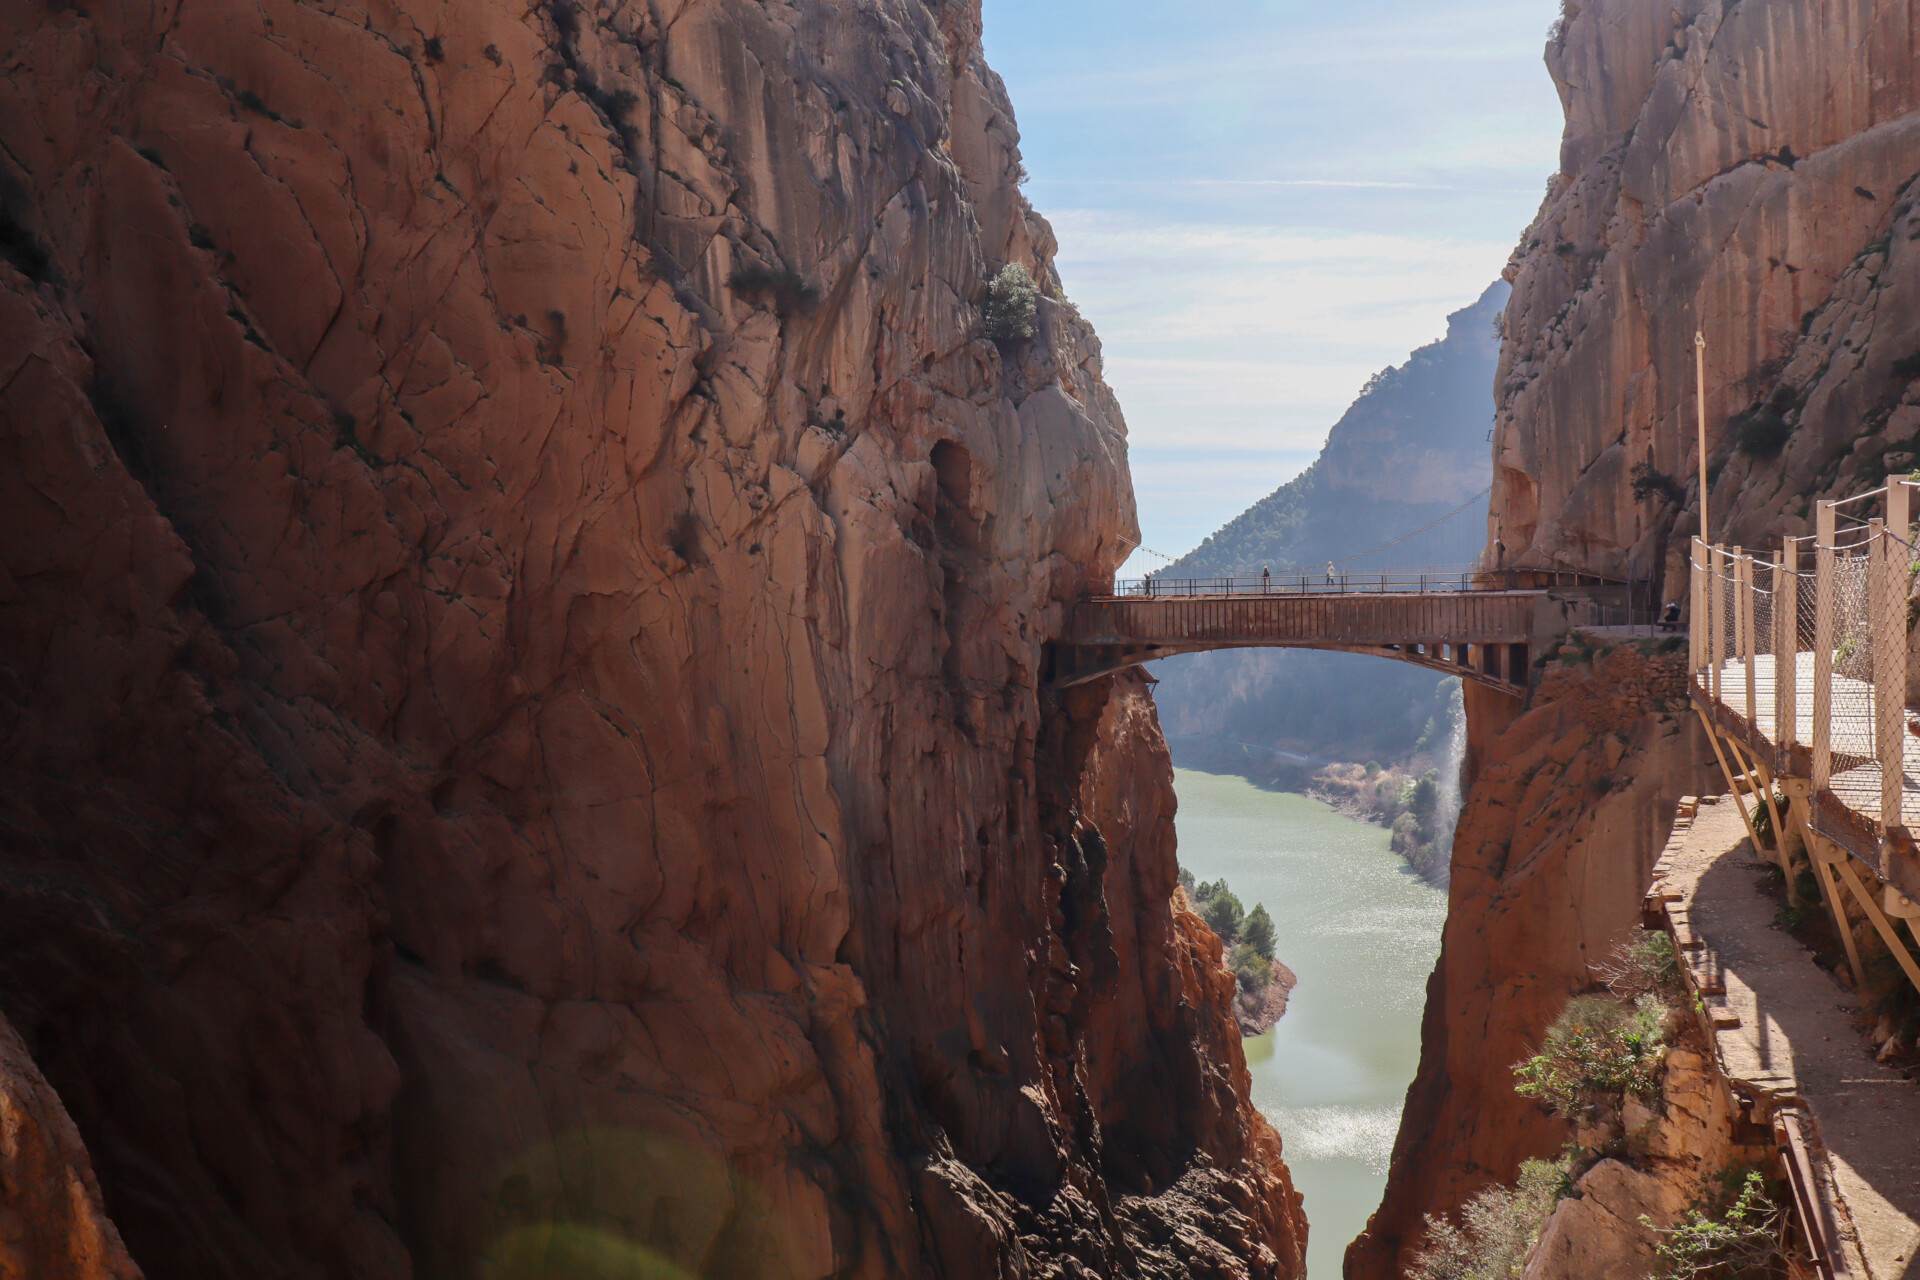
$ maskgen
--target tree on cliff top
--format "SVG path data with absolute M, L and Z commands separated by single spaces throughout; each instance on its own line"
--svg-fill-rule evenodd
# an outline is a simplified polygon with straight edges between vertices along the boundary
M 1221 891 L 1214 895 L 1202 904 L 1200 912 L 1202 917 L 1223 942 L 1230 944 L 1239 937 L 1244 917 L 1243 907 L 1238 897 L 1223 887 Z
M 1245 944 L 1265 960 L 1271 961 L 1274 956 L 1275 934 L 1273 921 L 1262 903 L 1257 905 L 1247 914 L 1241 928 L 1241 937 Z

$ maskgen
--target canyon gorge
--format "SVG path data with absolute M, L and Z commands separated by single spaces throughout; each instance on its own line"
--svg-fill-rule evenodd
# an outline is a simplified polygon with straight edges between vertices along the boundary
M 0 10 L 0 1276 L 225 1277 L 1212 1277 L 1301 1277 L 1308 1223 L 1276 1133 L 1255 1108 L 1219 942 L 1176 893 L 1173 771 L 1148 675 L 1131 668 L 1064 690 L 1047 684 L 1047 653 L 1073 600 L 1106 587 L 1139 539 L 1122 419 L 1094 331 L 1062 293 L 1053 230 L 1027 203 L 1013 105 L 982 54 L 979 0 L 558 0 L 517 10 L 468 0 L 144 0 L 118 5 L 16 0 Z M 1713 536 L 1750 545 L 1809 529 L 1811 498 L 1852 494 L 1920 457 L 1920 5 L 1910 0 L 1568 0 L 1545 53 L 1567 116 L 1560 168 L 1509 266 L 1494 385 L 1486 563 L 1653 579 L 1678 596 L 1700 507 L 1692 431 L 1693 332 L 1707 338 Z M 1542 656 L 1527 704 L 1472 684 L 1447 924 L 1384 1202 L 1346 1258 L 1351 1280 L 1402 1276 L 1427 1241 L 1423 1224 L 1561 1147 L 1569 1128 L 1514 1091 L 1510 1069 L 1634 922 L 1679 796 L 1721 790 L 1676 654 L 1574 647 Z M 1421 503 L 1444 512 L 1484 482 L 1408 437 Z M 1318 478 L 1365 477 L 1380 444 L 1358 419 Z M 1498 287 L 1465 320 L 1457 341 L 1485 349 Z M 1037 295 L 1010 326 L 996 281 L 1025 277 Z M 1181 723 L 1224 734 L 1232 715 L 1194 706 Z

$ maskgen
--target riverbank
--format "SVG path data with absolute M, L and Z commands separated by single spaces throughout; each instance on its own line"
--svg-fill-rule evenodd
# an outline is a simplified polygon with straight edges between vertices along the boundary
M 1241 991 L 1235 998 L 1235 1013 L 1243 1038 L 1261 1035 L 1273 1028 L 1285 1014 L 1290 994 L 1299 981 L 1295 972 L 1281 961 L 1271 961 L 1272 979 L 1258 991 Z

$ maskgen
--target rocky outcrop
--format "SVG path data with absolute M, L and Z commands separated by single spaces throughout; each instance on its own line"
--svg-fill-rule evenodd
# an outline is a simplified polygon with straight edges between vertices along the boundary
M 65 1280 L 139 1280 L 141 1272 L 131 1261 L 112 1222 L 107 1218 L 87 1152 L 63 1105 L 33 1063 L 23 1043 L 4 1019 L 0 1019 L 0 1275 L 13 1280 L 58 1276 Z
M 850 1 L 347 5 L 216 0 L 196 6 L 15 4 L 0 19 L 0 1002 L 71 1113 L 132 1256 L 157 1276 L 511 1276 L 584 1255 L 725 1276 L 1298 1275 L 1303 1226 L 1271 1132 L 1250 1108 L 1230 994 L 1203 926 L 1175 910 L 1169 764 L 1138 678 L 1055 700 L 1037 687 L 1044 645 L 1080 585 L 1109 575 L 1135 537 L 1122 427 L 1091 332 L 1059 298 L 1049 229 L 1021 200 L 1012 112 L 979 51 L 977 5 Z M 1036 339 L 1001 349 L 978 335 L 983 282 L 1010 261 L 1043 284 Z
M 1531 707 L 1500 728 L 1500 709 L 1476 704 L 1507 696 L 1469 685 L 1469 730 L 1493 739 L 1470 743 L 1475 775 L 1454 837 L 1448 920 L 1424 1015 L 1421 1064 L 1409 1090 L 1382 1205 L 1346 1255 L 1348 1276 L 1384 1280 L 1400 1275 L 1420 1249 L 1424 1215 L 1453 1213 L 1490 1182 L 1512 1183 L 1524 1158 L 1553 1156 L 1570 1135 L 1568 1127 L 1516 1092 L 1510 1067 L 1531 1055 L 1568 998 L 1598 983 L 1597 968 L 1639 922 L 1640 906 L 1676 800 L 1711 781 L 1701 762 L 1712 757 L 1684 699 L 1684 655 L 1650 655 L 1627 645 L 1587 656 L 1572 652 L 1550 669 Z
M 1693 334 L 1706 337 L 1709 505 L 1715 540 L 1763 546 L 1777 533 L 1810 531 L 1812 498 L 1867 489 L 1920 452 L 1920 247 L 1913 180 L 1920 171 L 1920 6 L 1859 0 L 1596 1 L 1571 5 L 1546 54 L 1568 116 L 1559 172 L 1507 272 L 1514 283 L 1500 362 L 1490 552 L 1512 564 L 1560 564 L 1666 582 L 1666 596 L 1683 595 L 1686 538 L 1699 531 Z

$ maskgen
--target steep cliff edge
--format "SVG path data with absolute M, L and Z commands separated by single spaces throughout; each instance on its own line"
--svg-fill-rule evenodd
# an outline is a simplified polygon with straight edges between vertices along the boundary
M 1061 302 L 1041 300 L 1035 340 L 1000 348 L 978 336 L 985 279 L 1015 261 L 1057 295 L 1050 230 L 1021 200 L 1011 108 L 979 53 L 977 5 L 912 0 L 499 5 L 213 3 L 17 6 L 0 13 L 0 802 L 0 1003 L 71 1112 L 132 1257 L 156 1277 L 529 1275 L 563 1258 L 664 1258 L 691 1275 L 1298 1275 L 1304 1227 L 1271 1131 L 1250 1107 L 1229 995 L 1200 922 L 1173 909 L 1170 765 L 1138 676 L 1056 701 L 1036 686 L 1042 647 L 1080 583 L 1110 574 L 1134 535 L 1122 429 L 1091 331 Z
M 1888 466 L 1911 466 L 1920 420 L 1920 246 L 1913 180 L 1920 170 L 1920 5 L 1849 0 L 1653 3 L 1649 0 L 1570 4 L 1546 55 L 1568 115 L 1560 171 L 1514 258 L 1498 384 L 1490 550 L 1510 564 L 1566 564 L 1617 575 L 1662 576 L 1669 595 L 1683 594 L 1686 538 L 1699 531 L 1693 336 L 1707 338 L 1708 469 L 1713 538 L 1734 543 L 1810 528 L 1812 499 L 1874 487 Z
M 1685 703 L 1683 655 L 1649 655 L 1629 646 L 1553 664 L 1532 706 L 1514 718 L 1507 696 L 1468 686 L 1471 784 L 1454 837 L 1447 924 L 1423 1019 L 1421 1064 L 1407 1096 L 1382 1205 L 1348 1253 L 1348 1276 L 1398 1278 L 1423 1242 L 1424 1215 L 1452 1213 L 1489 1182 L 1512 1182 L 1523 1158 L 1555 1156 L 1571 1130 L 1515 1091 L 1511 1066 L 1536 1052 L 1545 1029 L 1569 998 L 1595 984 L 1595 969 L 1639 921 L 1639 906 L 1677 799 L 1711 782 L 1705 738 Z
M 1782 531 L 1807 531 L 1812 498 L 1871 487 L 1889 467 L 1910 466 L 1920 431 L 1920 286 L 1914 177 L 1920 173 L 1920 6 L 1835 0 L 1657 4 L 1644 0 L 1568 3 L 1546 51 L 1567 115 L 1560 170 L 1512 262 L 1499 375 L 1487 561 L 1660 579 L 1664 596 L 1683 596 L 1686 539 L 1698 530 L 1692 335 L 1706 335 L 1712 536 L 1753 546 Z M 1553 1154 L 1560 1127 L 1513 1093 L 1508 1066 L 1536 1043 L 1563 997 L 1591 985 L 1597 951 L 1630 925 L 1678 793 L 1717 783 L 1706 747 L 1640 658 L 1572 653 L 1577 680 L 1551 680 L 1521 716 L 1480 692 L 1469 695 L 1469 772 L 1476 776 L 1456 834 L 1450 922 L 1428 1004 L 1422 1067 L 1410 1094 L 1385 1202 L 1347 1261 L 1350 1277 L 1393 1277 L 1416 1249 L 1423 1212 L 1451 1212 L 1487 1182 L 1511 1180 L 1521 1157 Z

